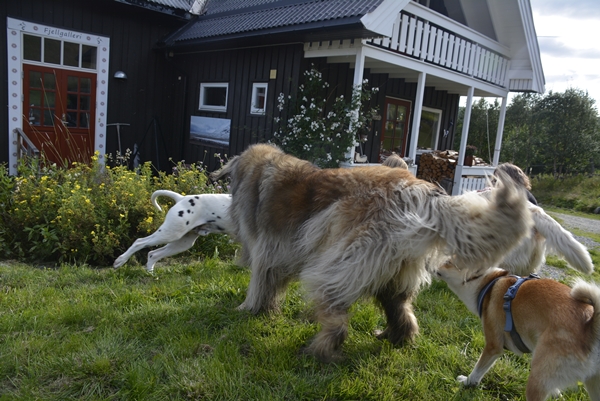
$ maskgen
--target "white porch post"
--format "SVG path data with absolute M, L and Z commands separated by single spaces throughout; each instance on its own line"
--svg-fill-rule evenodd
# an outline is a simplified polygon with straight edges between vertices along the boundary
M 359 88 L 362 87 L 362 84 L 364 72 L 365 59 L 364 50 L 363 46 L 361 45 L 361 41 L 358 41 L 359 45 L 356 55 L 355 61 L 355 65 L 353 85 L 352 91 L 354 92 L 355 88 Z M 349 163 L 354 165 L 355 151 L 356 146 L 352 146 L 346 154 L 346 157 L 349 158 Z M 354 110 L 355 116 L 358 117 L 359 109 Z M 358 139 L 354 137 L 355 141 Z
M 424 72 L 420 72 L 418 76 L 417 89 L 416 93 L 415 106 L 413 117 L 411 132 L 412 132 L 410 144 L 410 148 L 408 153 L 408 157 L 412 159 L 416 163 L 416 152 L 419 135 L 420 126 L 424 95 L 425 83 L 427 74 Z
M 507 105 L 507 95 L 501 99 L 502 100 L 499 118 L 496 139 L 495 143 L 494 154 L 492 164 L 495 168 L 498 165 L 503 135 L 503 131 L 505 122 L 506 111 Z
M 458 195 L 461 193 L 462 179 L 462 172 L 464 164 L 464 159 L 468 137 L 469 126 L 472 108 L 474 91 L 474 87 L 472 85 L 468 90 L 462 130 L 460 147 L 459 150 L 459 155 L 454 175 L 452 195 Z

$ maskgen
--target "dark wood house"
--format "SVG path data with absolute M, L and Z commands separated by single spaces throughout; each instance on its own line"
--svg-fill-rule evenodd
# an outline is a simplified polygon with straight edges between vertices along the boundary
M 0 90 L 4 95 L 6 107 L 0 108 L 0 161 L 7 162 L 13 174 L 16 169 L 19 136 L 13 130 L 20 129 L 53 160 L 86 158 L 96 150 L 102 155 L 137 148 L 140 160 L 151 160 L 162 169 L 167 169 L 170 157 L 176 160 L 184 157 L 183 133 L 186 83 L 181 78 L 176 65 L 161 52 L 154 50 L 156 43 L 188 22 L 194 16 L 188 12 L 194 0 L 90 0 L 23 0 L 0 2 L 0 23 L 4 25 L 0 42 Z
M 31 67 L 45 67 L 45 60 L 33 61 L 24 58 L 24 43 L 33 37 L 45 39 L 47 29 L 81 36 L 82 47 L 87 40 L 98 41 L 96 63 L 98 83 L 95 94 L 100 99 L 89 120 L 106 125 L 97 129 L 93 149 L 113 154 L 118 148 L 140 149 L 141 160 L 151 160 L 165 171 L 168 159 L 205 162 L 212 170 L 219 163 L 214 154 L 233 155 L 242 152 L 249 144 L 269 140 L 276 129 L 277 97 L 295 94 L 304 72 L 313 66 L 322 72 L 333 96 L 350 95 L 353 87 L 366 80 L 380 91 L 371 101 L 380 111 L 380 119 L 374 122 L 362 151 L 370 164 L 379 162 L 382 154 L 395 151 L 414 160 L 424 151 L 452 149 L 460 97 L 465 96 L 468 102 L 459 153 L 465 151 L 472 100 L 474 96 L 503 98 L 494 163 L 498 161 L 507 95 L 511 91 L 544 91 L 544 81 L 529 0 L 492 1 L 430 0 L 136 0 L 80 2 L 65 0 L 49 2 L 24 0 L 17 4 L 6 4 L 8 46 L 6 50 L 8 115 L 0 114 L 0 123 L 6 118 L 9 134 L 15 126 L 29 125 L 26 79 L 18 76 Z M 454 187 L 461 191 L 461 176 L 486 174 L 487 170 L 458 166 Z M 16 152 L 10 139 L 0 142 L 12 165 Z M 130 123 L 121 129 L 120 144 L 113 123 Z M 115 77 L 116 71 L 127 73 L 127 81 Z M 66 69 L 86 72 L 84 64 Z M 41 31 L 31 31 L 36 24 Z

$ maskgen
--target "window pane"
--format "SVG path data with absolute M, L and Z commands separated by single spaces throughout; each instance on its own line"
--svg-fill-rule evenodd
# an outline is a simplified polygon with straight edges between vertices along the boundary
M 29 123 L 33 125 L 40 125 L 40 119 L 41 113 L 39 109 L 30 109 L 29 114 Z
M 209 106 L 226 106 L 226 102 L 227 88 L 221 87 L 205 87 L 204 92 L 204 105 Z
M 259 109 L 264 109 L 265 107 L 265 96 L 266 88 L 257 88 L 255 107 Z
M 44 121 L 43 125 L 48 126 L 53 126 L 54 124 L 54 110 L 50 110 L 46 109 L 44 111 Z
M 70 76 L 69 76 L 67 80 L 67 91 L 70 92 L 78 92 L 79 87 L 78 86 L 79 82 L 78 77 Z
M 388 104 L 387 106 L 387 110 L 386 117 L 388 121 L 395 121 L 396 119 L 396 112 L 397 110 L 396 105 L 392 104 Z
M 79 113 L 80 120 L 79 121 L 79 128 L 89 128 L 89 122 L 88 113 Z
M 63 64 L 68 66 L 79 67 L 79 53 L 80 45 L 76 43 L 64 42 L 64 51 Z
M 46 92 L 44 95 L 44 99 L 45 107 L 54 108 L 55 108 L 55 92 Z
M 30 88 L 40 88 L 42 87 L 41 80 L 41 72 L 31 71 L 29 74 L 29 84 Z
M 90 110 L 90 97 L 88 96 L 81 96 L 80 99 L 80 110 Z
M 46 38 L 44 40 L 44 62 L 48 63 L 59 64 L 61 63 L 61 43 L 59 40 L 55 40 Z
M 81 68 L 96 69 L 97 48 L 92 46 L 82 45 L 82 63 Z
M 41 37 L 34 36 L 28 35 L 24 35 L 23 40 L 24 51 L 23 55 L 24 59 L 34 61 L 41 61 Z
M 40 107 L 41 105 L 41 91 L 37 90 L 30 90 L 29 93 L 29 104 L 32 106 L 36 107 Z
M 77 125 L 77 119 L 78 113 L 76 112 L 70 112 L 66 113 L 66 119 L 65 126 L 70 127 L 76 127 Z
M 79 91 L 82 93 L 91 93 L 91 79 L 89 78 L 81 78 L 80 81 L 80 87 Z
M 55 90 L 56 88 L 56 79 L 54 74 L 52 73 L 44 73 L 44 89 L 49 90 Z
M 79 108 L 77 107 L 78 101 L 78 95 L 76 94 L 68 94 L 67 97 L 67 109 L 70 110 L 76 110 Z
M 421 120 L 419 132 L 419 138 L 417 146 L 421 149 L 435 149 L 436 147 L 437 131 L 439 126 L 439 122 L 440 114 L 431 111 L 423 110 Z

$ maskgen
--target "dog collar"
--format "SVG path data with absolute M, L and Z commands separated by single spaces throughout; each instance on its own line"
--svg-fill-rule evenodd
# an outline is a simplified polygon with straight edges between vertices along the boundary
M 515 327 L 511 310 L 511 301 L 514 299 L 519 288 L 525 281 L 532 279 L 537 279 L 541 278 L 537 274 L 533 273 L 526 277 L 510 276 L 513 277 L 517 277 L 516 283 L 509 287 L 504 296 L 503 310 L 505 311 L 506 318 L 504 331 L 509 333 L 514 343 L 519 350 L 524 353 L 529 353 L 531 352 L 523 342 Z

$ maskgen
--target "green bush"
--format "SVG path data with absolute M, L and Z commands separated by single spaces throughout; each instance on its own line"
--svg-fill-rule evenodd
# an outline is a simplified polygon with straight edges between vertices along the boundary
M 552 175 L 540 175 L 531 180 L 532 188 L 532 192 L 538 201 L 542 204 L 588 213 L 592 213 L 596 208 L 600 207 L 600 175 L 589 176 L 581 175 L 568 176 L 556 178 Z
M 180 162 L 175 165 L 172 174 L 161 172 L 154 174 L 152 166 L 147 162 L 133 172 L 121 164 L 114 167 L 101 165 L 96 154 L 90 164 L 74 163 L 67 169 L 53 165 L 40 164 L 34 160 L 20 165 L 18 177 L 9 176 L 5 166 L 0 166 L 0 202 L 2 206 L 0 222 L 0 249 L 4 258 L 14 258 L 33 261 L 81 263 L 96 265 L 112 264 L 114 258 L 128 248 L 135 239 L 147 236 L 156 230 L 163 220 L 166 208 L 160 213 L 151 205 L 150 196 L 155 189 L 169 189 L 182 194 L 221 192 L 221 188 L 210 184 L 205 170 L 199 165 L 186 165 Z M 211 257 L 217 246 L 221 255 L 233 255 L 235 248 L 224 235 L 215 238 L 202 237 L 198 242 L 210 244 Z

